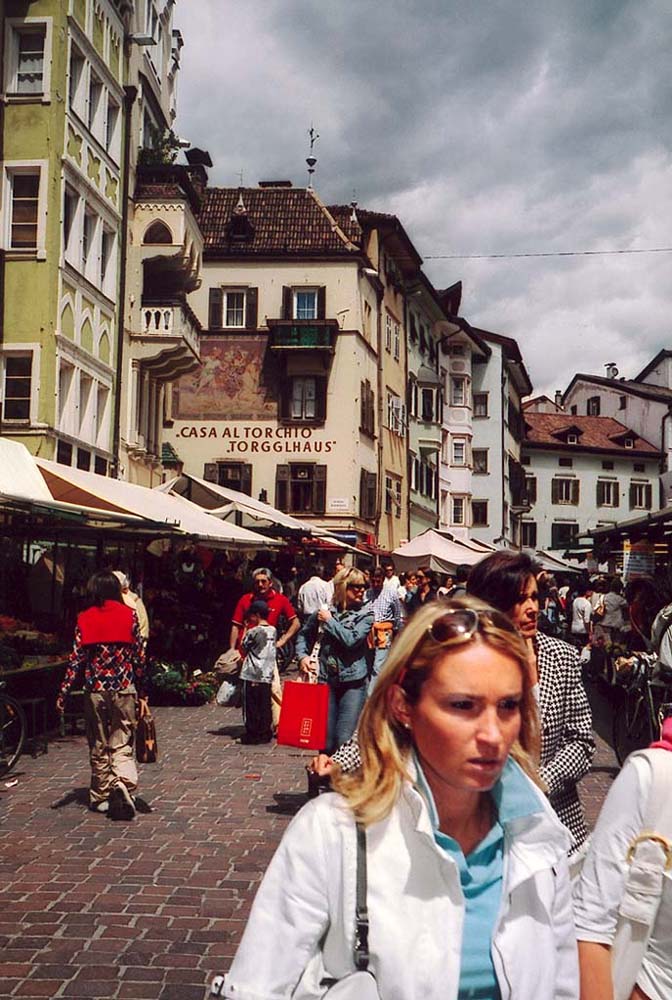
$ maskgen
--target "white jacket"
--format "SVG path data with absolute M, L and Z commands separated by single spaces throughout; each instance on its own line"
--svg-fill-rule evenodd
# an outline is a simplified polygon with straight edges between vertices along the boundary
M 224 996 L 232 1000 L 276 1000 L 293 997 L 305 1000 L 321 997 L 326 989 L 318 984 L 325 974 L 337 978 L 353 970 L 356 875 L 356 836 L 353 816 L 342 797 L 330 793 L 308 803 L 291 822 L 259 888 L 241 944 L 225 981 Z M 458 995 L 464 901 L 456 862 L 436 845 L 427 806 L 421 795 L 408 783 L 388 818 L 367 828 L 368 891 L 370 963 L 382 1000 L 456 1000 Z M 506 824 L 502 902 L 491 951 L 503 1000 L 577 1000 L 579 995 L 577 950 L 572 915 L 566 857 L 570 838 L 542 794 L 538 790 L 539 812 Z

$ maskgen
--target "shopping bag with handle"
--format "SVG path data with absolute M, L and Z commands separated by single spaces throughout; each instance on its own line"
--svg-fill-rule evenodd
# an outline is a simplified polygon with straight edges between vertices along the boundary
M 326 745 L 329 703 L 329 688 L 327 684 L 304 681 L 286 681 L 283 689 L 282 704 L 277 735 L 278 744 L 302 748 L 321 749 Z

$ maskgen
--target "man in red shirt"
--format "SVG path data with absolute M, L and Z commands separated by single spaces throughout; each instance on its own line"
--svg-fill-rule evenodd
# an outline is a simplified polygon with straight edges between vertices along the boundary
M 282 649 L 293 636 L 298 632 L 300 624 L 296 611 L 288 599 L 283 595 L 274 590 L 272 586 L 271 571 L 266 568 L 257 568 L 252 572 L 253 590 L 240 598 L 234 610 L 230 635 L 230 649 L 240 649 L 241 634 L 247 613 L 251 604 L 255 600 L 263 600 L 268 606 L 269 612 L 267 618 L 268 624 L 277 627 L 279 617 L 284 616 L 289 623 L 288 630 L 276 641 L 276 649 Z

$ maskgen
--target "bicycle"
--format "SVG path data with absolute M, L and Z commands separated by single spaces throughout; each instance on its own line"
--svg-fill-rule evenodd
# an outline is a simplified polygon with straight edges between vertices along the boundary
M 623 686 L 624 700 L 614 714 L 613 723 L 613 745 L 618 761 L 622 765 L 629 754 L 635 750 L 644 748 L 659 737 L 664 713 L 672 699 L 672 671 L 659 662 L 655 657 L 645 654 L 637 654 L 627 659 L 619 658 L 614 662 L 616 683 Z
M 14 767 L 22 752 L 26 735 L 26 720 L 24 712 L 18 701 L 4 691 L 5 682 L 0 681 L 0 775 L 6 774 Z

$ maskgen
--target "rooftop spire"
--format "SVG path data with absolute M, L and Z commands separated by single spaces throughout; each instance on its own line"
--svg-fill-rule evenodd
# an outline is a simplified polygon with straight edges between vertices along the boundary
M 309 178 L 308 188 L 312 191 L 313 185 L 313 175 L 315 171 L 315 167 L 317 162 L 317 158 L 314 154 L 314 147 L 315 143 L 320 137 L 316 131 L 312 124 L 307 134 L 310 136 L 309 150 L 309 154 L 306 160 Z

